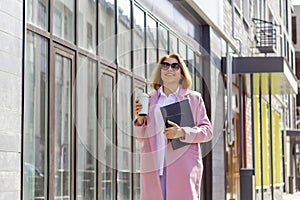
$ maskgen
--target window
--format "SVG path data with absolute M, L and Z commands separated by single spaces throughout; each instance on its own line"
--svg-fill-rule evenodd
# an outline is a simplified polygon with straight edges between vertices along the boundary
M 77 199 L 96 199 L 97 189 L 96 185 L 97 175 L 96 170 L 98 154 L 97 151 L 98 132 L 97 119 L 97 83 L 98 85 L 97 76 L 97 64 L 92 60 L 82 55 L 79 55 L 78 64 L 78 71 L 76 80 L 77 86 L 76 90 L 77 106 L 77 119 L 76 125 L 78 137 L 77 175 Z
M 131 94 L 132 88 L 131 77 L 124 74 L 120 73 L 117 85 L 118 89 L 117 100 L 117 110 L 118 114 L 117 125 L 117 142 L 118 146 L 117 155 L 117 199 L 131 199 L 132 180 L 131 176 L 132 168 L 132 156 L 131 158 L 132 146 L 131 144 L 132 140 L 132 117 Z
M 170 46 L 169 44 L 170 48 L 170 53 L 178 53 L 178 40 L 176 36 L 172 33 L 170 33 Z
M 241 0 L 234 0 L 236 6 L 240 11 L 241 9 Z
M 47 194 L 47 185 L 48 167 L 47 163 L 48 157 L 48 109 L 47 111 L 48 103 L 47 99 L 48 95 L 48 40 L 29 31 L 27 31 L 26 52 L 26 69 L 24 72 L 24 89 L 26 92 L 24 98 L 24 166 L 24 199 L 33 199 L 44 198 Z
M 297 44 L 297 18 L 298 17 L 294 16 L 292 18 L 292 40 L 294 44 Z
M 185 43 L 181 40 L 179 40 L 179 53 L 183 60 L 185 61 L 186 65 L 188 65 L 186 60 L 187 58 L 187 48 Z
M 134 31 L 133 29 L 134 35 L 134 39 L 133 37 L 134 45 L 133 51 L 134 59 L 134 72 L 139 75 L 143 77 L 145 77 L 145 13 L 139 7 L 135 6 L 134 9 Z
M 35 0 L 28 0 L 27 3 L 27 21 L 43 29 L 44 30 L 48 31 L 48 19 L 49 1 L 47 0 L 33 1 Z
M 53 8 L 54 12 L 53 14 L 54 18 L 53 25 L 53 31 L 54 35 L 73 43 L 75 42 L 75 2 L 72 0 L 54 0 L 53 3 Z
M 195 63 L 194 52 L 189 46 L 187 50 L 188 51 L 187 54 L 187 61 L 186 59 L 187 66 L 191 74 L 192 80 L 194 80 L 195 67 Z M 195 89 L 195 84 L 192 84 L 192 89 Z
M 99 29 L 100 33 L 100 44 L 99 42 L 100 49 L 100 53 L 101 57 L 107 60 L 112 63 L 116 62 L 116 37 L 115 23 L 116 25 L 115 18 L 115 5 L 114 0 L 101 0 L 100 3 L 100 13 L 99 11 L 100 19 L 100 25 Z
M 79 5 L 79 27 L 80 27 L 78 31 L 78 43 L 80 47 L 85 49 L 91 52 L 96 53 L 96 36 L 97 24 L 96 26 L 97 18 L 96 20 L 97 14 L 97 5 L 94 1 L 88 0 L 80 0 L 78 1 Z
M 102 189 L 101 194 L 102 192 L 102 199 L 114 199 L 114 193 L 115 187 L 114 189 L 115 181 L 114 175 L 115 163 L 115 140 L 114 117 L 114 112 L 115 108 L 114 101 L 114 76 L 107 74 L 103 74 L 101 77 L 101 85 L 106 87 L 101 87 L 101 109 L 102 123 L 101 146 L 100 144 L 101 152 L 100 159 L 101 159 Z
M 160 58 L 165 55 L 168 54 L 168 31 L 165 27 L 161 26 L 160 26 L 158 31 L 159 31 L 158 35 L 159 39 L 159 47 L 158 45 L 159 51 L 159 58 Z
M 244 0 L 243 3 L 243 16 L 245 20 L 249 23 L 251 21 L 250 10 L 250 0 Z
M 157 59 L 157 23 L 153 18 L 148 15 L 147 14 L 146 21 L 146 27 L 147 41 L 146 45 L 147 57 L 147 63 L 148 71 L 147 78 L 149 78 L 153 70 L 156 65 Z
M 131 71 L 131 1 L 127 0 L 118 0 L 118 33 L 117 37 L 118 41 L 118 54 L 117 58 L 118 62 L 119 65 Z
M 86 36 L 87 40 L 87 48 L 90 49 L 93 47 L 93 28 L 91 24 L 89 23 L 87 23 L 87 38 Z
M 71 75 L 72 71 L 72 63 L 70 59 L 60 54 L 55 54 L 55 61 L 54 88 L 54 102 L 51 104 L 55 104 L 53 113 L 54 117 L 54 134 L 50 136 L 54 139 L 54 150 L 53 154 L 54 160 L 54 193 L 55 199 L 60 199 L 71 198 L 71 176 L 73 172 L 71 167 L 72 153 L 72 129 L 71 122 L 72 118 L 71 115 L 72 101 L 71 97 L 72 85 Z

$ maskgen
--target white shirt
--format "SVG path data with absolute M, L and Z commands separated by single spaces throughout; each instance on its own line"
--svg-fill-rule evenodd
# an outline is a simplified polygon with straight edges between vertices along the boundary
M 160 111 L 160 107 L 162 107 L 176 102 L 177 97 L 179 90 L 179 86 L 176 91 L 168 96 L 163 92 L 163 87 L 161 86 L 158 90 L 158 94 L 159 96 L 155 110 L 154 115 L 156 131 L 156 142 L 157 148 L 156 155 L 158 167 L 158 172 L 160 176 L 163 175 L 163 171 L 165 158 L 165 153 L 166 149 L 167 139 L 163 132 L 164 132 L 165 126 L 163 118 Z

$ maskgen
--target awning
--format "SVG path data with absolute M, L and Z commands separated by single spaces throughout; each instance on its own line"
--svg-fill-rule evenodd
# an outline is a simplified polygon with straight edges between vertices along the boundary
M 235 74 L 245 74 L 246 80 L 246 87 L 247 91 L 250 91 L 250 74 L 253 74 L 254 79 L 254 94 L 259 94 L 259 90 L 261 89 L 261 95 L 270 94 L 298 94 L 298 85 L 296 76 L 292 72 L 290 67 L 288 63 L 284 57 L 233 57 L 232 60 L 233 64 L 232 73 Z M 222 58 L 222 69 L 223 73 L 226 73 L 226 58 Z
M 287 137 L 288 136 L 295 137 L 300 136 L 300 129 L 294 129 L 292 130 L 286 130 Z

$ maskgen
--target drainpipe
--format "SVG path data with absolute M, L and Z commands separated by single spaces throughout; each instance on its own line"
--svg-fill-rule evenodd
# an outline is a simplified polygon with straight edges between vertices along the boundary
M 235 11 L 234 2 L 235 1 L 231 0 L 232 12 L 232 35 L 233 39 L 238 41 L 239 43 L 239 54 L 237 55 L 242 56 L 242 43 L 241 39 L 235 36 L 235 25 L 234 20 L 235 22 L 235 16 L 234 18 L 235 14 Z
M 234 134 L 232 128 L 232 56 L 230 52 L 229 54 L 229 48 L 227 43 L 226 48 L 227 56 L 226 60 L 227 64 L 226 62 L 227 82 L 227 129 L 228 145 L 232 145 L 234 141 Z
M 242 117 L 243 115 L 241 105 L 242 107 L 242 101 L 241 103 L 242 95 L 242 78 L 240 74 L 239 77 L 239 87 L 240 87 L 239 91 L 239 95 L 240 105 L 239 104 L 240 110 L 239 108 L 240 114 L 240 118 L 239 122 L 240 130 L 240 168 L 242 168 L 243 157 L 242 156 L 243 149 L 241 148 L 242 146 L 242 133 L 243 121 Z M 233 39 L 238 41 L 239 43 L 239 51 L 238 56 L 242 57 L 242 43 L 241 39 L 235 36 L 235 11 L 234 2 L 235 1 L 231 0 L 232 14 L 232 35 Z M 232 90 L 232 79 L 231 78 L 229 85 L 230 83 L 229 90 L 233 91 Z M 230 113 L 232 109 L 230 107 Z M 229 66 L 232 68 L 232 65 Z M 229 75 L 232 76 L 232 73 Z M 230 98 L 231 100 L 231 96 L 229 96 Z
M 227 44 L 226 48 L 227 56 L 226 61 L 227 71 L 226 69 L 227 75 L 227 128 L 228 144 L 231 145 L 233 144 L 234 140 L 234 134 L 232 130 L 232 65 L 233 67 L 232 60 L 232 56 L 230 52 L 229 54 L 229 48 Z M 238 55 L 241 56 L 242 54 L 242 43 L 241 39 L 240 39 L 235 36 L 234 9 L 234 2 L 235 1 L 231 0 L 232 12 L 232 38 L 238 41 L 239 41 L 239 50 Z

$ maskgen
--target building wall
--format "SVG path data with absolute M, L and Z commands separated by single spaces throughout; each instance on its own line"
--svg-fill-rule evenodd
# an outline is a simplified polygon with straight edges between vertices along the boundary
M 0 3 L 0 70 L 0 150 L 0 200 L 11 199 L 13 200 L 20 199 L 21 181 L 20 182 L 21 174 L 21 124 L 21 101 L 22 97 L 21 92 L 22 87 L 21 84 L 22 73 L 21 69 L 22 63 L 22 45 L 23 13 L 23 0 L 1 0 Z
M 297 15 L 298 15 L 296 19 L 296 26 L 297 24 L 296 29 L 298 34 L 300 32 L 300 19 L 299 15 L 300 11 L 300 5 L 296 5 L 298 6 L 294 6 L 294 14 Z M 298 35 L 297 36 L 297 42 L 295 45 L 294 43 L 295 51 L 298 52 L 300 51 L 300 38 L 299 38 L 300 36 Z

